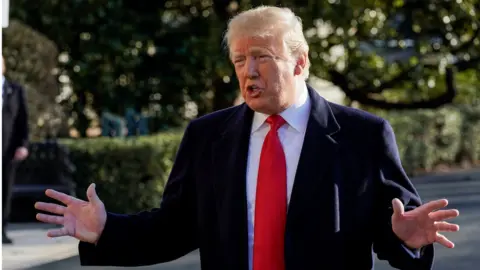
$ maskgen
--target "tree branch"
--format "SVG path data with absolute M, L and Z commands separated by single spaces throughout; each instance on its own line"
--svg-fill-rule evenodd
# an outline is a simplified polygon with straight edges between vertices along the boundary
M 452 65 L 455 66 L 457 71 L 464 71 L 468 69 L 475 68 L 476 65 L 480 65 L 480 56 L 478 56 L 469 60 L 461 60 Z
M 372 93 L 380 93 L 387 89 L 391 88 L 400 81 L 404 81 L 410 78 L 410 73 L 416 69 L 420 65 L 416 64 L 404 70 L 398 74 L 398 75 L 391 79 L 387 81 L 381 82 L 379 86 L 371 88 L 371 86 L 370 85 L 359 88 L 356 91 L 362 92 L 367 93 L 365 92 Z
M 337 71 L 333 70 L 329 71 L 330 76 L 333 83 L 341 88 L 349 99 L 357 101 L 364 105 L 373 106 L 377 108 L 390 110 L 417 109 L 426 108 L 430 109 L 437 108 L 441 106 L 452 102 L 458 92 L 455 87 L 453 69 L 448 67 L 446 70 L 446 85 L 447 87 L 446 92 L 439 96 L 428 100 L 417 101 L 413 102 L 390 102 L 385 100 L 375 99 L 369 96 L 369 93 L 350 89 L 348 85 L 348 81 L 345 75 Z

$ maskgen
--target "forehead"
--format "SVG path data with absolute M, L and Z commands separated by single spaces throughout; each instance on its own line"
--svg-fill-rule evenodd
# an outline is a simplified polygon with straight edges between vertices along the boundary
M 278 55 L 283 54 L 284 50 L 284 45 L 282 39 L 273 37 L 240 37 L 232 41 L 230 48 L 231 53 L 233 56 L 238 55 L 243 55 L 258 52 L 269 52 Z

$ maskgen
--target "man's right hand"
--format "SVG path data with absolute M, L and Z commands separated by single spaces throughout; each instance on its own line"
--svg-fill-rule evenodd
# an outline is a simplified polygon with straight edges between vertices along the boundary
M 63 228 L 49 230 L 47 234 L 50 237 L 72 236 L 81 241 L 96 244 L 105 226 L 107 215 L 104 205 L 96 193 L 95 188 L 95 184 L 91 184 L 87 190 L 88 202 L 84 201 L 54 190 L 48 189 L 45 193 L 48 197 L 52 198 L 64 204 L 65 206 L 59 204 L 40 202 L 35 202 L 35 208 L 55 215 L 37 213 L 36 218 L 40 221 L 52 224 L 63 225 Z

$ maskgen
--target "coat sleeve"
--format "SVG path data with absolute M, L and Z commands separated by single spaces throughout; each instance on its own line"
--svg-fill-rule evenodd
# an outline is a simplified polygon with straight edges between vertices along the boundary
M 373 248 L 380 260 L 387 260 L 390 265 L 398 269 L 419 270 L 428 269 L 432 269 L 434 254 L 434 249 L 433 245 L 429 245 L 417 250 L 411 250 L 407 248 L 392 230 L 391 217 L 393 213 L 392 202 L 394 198 L 400 199 L 405 206 L 405 211 L 411 210 L 421 205 L 421 200 L 416 190 L 403 169 L 400 159 L 398 148 L 393 130 L 390 124 L 384 120 L 377 132 L 377 138 L 380 143 L 377 153 L 377 159 L 379 179 L 376 183 L 376 193 L 375 216 L 377 216 L 379 221 L 376 225 Z
M 80 260 L 82 266 L 139 266 L 156 264 L 176 259 L 198 248 L 197 235 L 196 194 L 192 168 L 191 151 L 195 151 L 194 135 L 190 124 L 187 128 L 181 143 L 170 175 L 165 188 L 160 208 L 131 215 L 108 213 L 106 225 L 97 245 L 81 242 L 79 246 Z
M 25 90 L 19 85 L 15 85 L 15 89 L 18 93 L 19 110 L 17 115 L 15 119 L 15 125 L 14 129 L 15 136 L 12 137 L 16 139 L 16 148 L 21 147 L 28 147 L 29 139 L 28 116 L 27 102 L 25 95 Z

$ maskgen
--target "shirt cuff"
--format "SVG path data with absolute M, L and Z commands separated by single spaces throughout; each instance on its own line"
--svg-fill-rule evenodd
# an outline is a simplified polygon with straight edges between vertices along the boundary
M 411 257 L 416 259 L 420 258 L 420 251 L 418 249 L 414 250 L 411 249 L 402 244 L 402 246 L 407 252 Z

